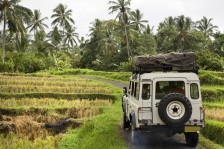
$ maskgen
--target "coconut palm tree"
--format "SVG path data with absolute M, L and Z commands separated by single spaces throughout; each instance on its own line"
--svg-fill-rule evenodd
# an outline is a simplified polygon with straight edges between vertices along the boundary
M 50 40 L 51 44 L 56 50 L 60 51 L 61 49 L 62 37 L 63 39 L 62 35 L 62 31 L 61 30 L 60 31 L 56 25 L 55 27 L 53 27 L 52 31 L 50 31 L 47 35 L 48 39 Z
M 214 19 L 209 18 L 211 19 L 208 19 L 204 16 L 201 20 L 196 22 L 197 26 L 196 26 L 199 30 L 199 31 L 203 32 L 205 37 L 207 38 L 205 39 L 209 39 L 213 34 L 214 29 L 215 29 L 219 27 L 215 26 L 210 22 Z
M 48 26 L 42 22 L 47 19 L 48 19 L 47 17 L 41 18 L 41 14 L 40 10 L 34 10 L 34 16 L 33 14 L 31 22 L 28 24 L 27 30 L 28 29 L 30 28 L 29 32 L 30 32 L 34 31 L 34 35 L 35 35 L 37 31 L 42 30 L 44 30 L 45 27 L 48 28 Z
M 185 15 L 180 15 L 182 16 L 177 16 L 179 17 L 175 18 L 177 33 L 178 31 L 177 38 L 177 48 L 181 50 L 183 50 L 186 44 L 189 44 L 187 40 L 188 35 L 189 35 L 192 28 L 193 24 L 192 20 L 188 17 L 183 16 Z
M 99 38 L 100 35 L 99 35 L 102 29 L 102 26 L 103 22 L 101 20 L 97 19 L 96 18 L 94 22 L 91 22 L 91 26 L 92 25 L 89 29 L 90 33 L 89 36 L 93 38 L 95 38 L 93 37 Z
M 24 21 L 29 22 L 27 21 L 32 15 L 32 11 L 29 9 L 17 4 L 21 1 L 19 0 L 0 0 L 0 10 L 2 18 L 3 24 L 3 28 L 2 45 L 2 61 L 4 64 L 5 52 L 5 43 L 6 29 L 6 25 L 8 25 L 9 30 L 11 30 L 14 32 L 20 32 L 22 37 L 23 35 L 24 37 L 26 30 L 24 26 Z
M 77 45 L 77 41 L 76 41 L 78 38 L 78 33 L 75 32 L 76 28 L 74 27 L 70 27 L 66 29 L 64 40 L 64 43 L 68 45 L 69 49 L 73 47 L 75 43 L 76 46 Z
M 171 16 L 169 16 L 169 17 L 165 19 L 165 21 L 159 24 L 158 31 L 162 29 L 166 28 L 170 29 L 175 28 L 176 22 L 175 24 L 175 19 Z
M 149 22 L 146 20 L 142 20 L 143 16 L 143 14 L 139 11 L 141 10 L 137 9 L 134 11 L 130 13 L 132 14 L 130 18 L 131 23 L 130 24 L 134 26 L 135 30 L 136 30 L 141 33 L 146 27 L 145 27 L 144 23 L 145 23 Z
M 127 52 L 129 57 L 132 57 L 132 53 L 130 47 L 128 35 L 127 24 L 128 26 L 128 17 L 130 14 L 130 8 L 129 8 L 131 0 L 118 0 L 116 1 L 109 1 L 109 3 L 111 6 L 109 8 L 109 12 L 110 10 L 109 14 L 113 14 L 111 13 L 117 12 L 116 18 L 114 19 L 119 19 L 120 22 L 122 22 L 125 34 L 126 44 Z
M 67 10 L 67 6 L 62 4 L 60 4 L 53 10 L 54 14 L 50 17 L 55 19 L 53 20 L 52 25 L 56 25 L 57 27 L 58 23 L 63 29 L 63 35 L 64 35 L 66 27 L 73 25 L 75 23 L 73 19 L 71 18 L 72 12 L 72 10 L 71 9 Z
M 148 23 L 147 25 L 143 32 L 144 35 L 153 35 L 153 32 L 154 26 L 152 27 L 150 27 Z

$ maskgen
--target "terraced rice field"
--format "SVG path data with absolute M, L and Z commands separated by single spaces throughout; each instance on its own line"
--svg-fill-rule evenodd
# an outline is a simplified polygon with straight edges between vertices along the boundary
M 27 146 L 30 148 L 50 148 L 45 143 L 52 144 L 54 149 L 57 145 L 57 142 L 62 138 L 63 134 L 70 128 L 78 128 L 84 123 L 90 121 L 93 116 L 98 115 L 102 113 L 102 107 L 109 106 L 113 103 L 110 98 L 97 98 L 96 94 L 104 95 L 106 96 L 112 94 L 112 90 L 104 85 L 103 83 L 100 83 L 86 79 L 81 79 L 73 77 L 67 78 L 48 76 L 34 76 L 24 75 L 12 76 L 4 74 L 0 74 L 0 142 L 8 142 L 3 144 L 3 148 L 16 148 Z M 85 98 L 72 98 L 75 94 L 79 97 L 80 94 L 87 95 L 92 99 Z M 54 99 L 54 94 L 62 94 L 67 96 L 58 96 Z M 40 96 L 40 94 L 51 93 L 44 97 Z M 28 92 L 33 97 L 25 97 Z M 16 97 L 24 93 L 24 96 L 18 98 Z M 46 142 L 44 141 L 50 138 L 50 141 Z M 3 97 L 7 94 L 7 98 Z M 69 100 L 65 98 L 69 96 Z

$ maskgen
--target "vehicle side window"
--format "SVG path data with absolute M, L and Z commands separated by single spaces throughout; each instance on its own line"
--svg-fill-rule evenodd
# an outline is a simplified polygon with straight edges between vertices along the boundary
M 150 84 L 143 84 L 142 89 L 142 99 L 145 100 L 151 99 L 150 98 Z
M 135 88 L 134 97 L 138 100 L 139 100 L 139 96 L 140 88 L 140 84 L 136 82 L 135 84 Z
M 199 93 L 198 84 L 196 83 L 192 83 L 190 86 L 190 94 L 192 99 L 198 99 L 199 97 Z
M 134 82 L 131 82 L 131 96 L 134 96 L 134 90 L 135 86 L 134 88 Z
M 131 80 L 129 83 L 128 93 L 130 96 L 131 91 L 130 93 L 131 89 Z

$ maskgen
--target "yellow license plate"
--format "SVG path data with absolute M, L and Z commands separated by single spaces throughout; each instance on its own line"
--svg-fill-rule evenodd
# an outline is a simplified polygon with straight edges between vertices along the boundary
M 201 127 L 197 126 L 185 126 L 185 132 L 195 132 L 200 131 Z

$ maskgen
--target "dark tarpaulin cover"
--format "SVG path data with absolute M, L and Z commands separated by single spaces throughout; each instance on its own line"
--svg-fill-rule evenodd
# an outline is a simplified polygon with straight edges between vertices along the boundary
M 137 67 L 146 66 L 150 66 L 159 67 L 165 65 L 177 67 L 194 66 L 195 64 L 196 59 L 196 55 L 192 52 L 182 53 L 171 52 L 173 53 L 163 54 L 161 54 L 149 56 L 138 56 L 134 57 L 134 65 Z

